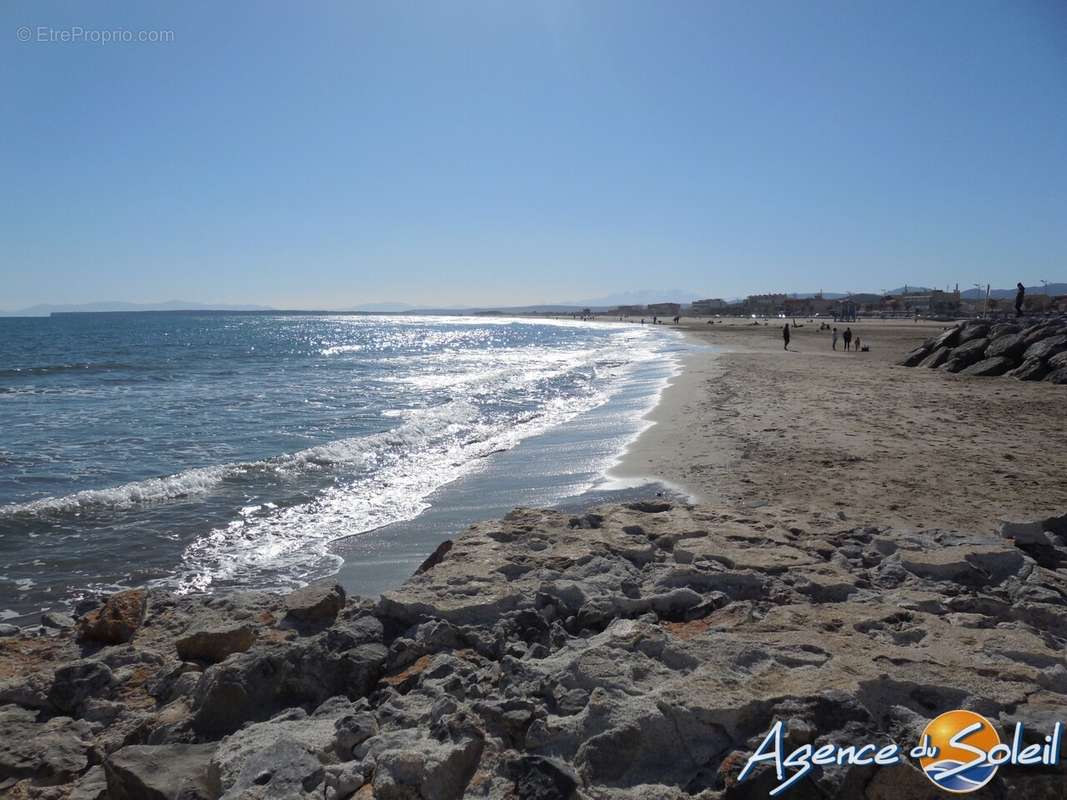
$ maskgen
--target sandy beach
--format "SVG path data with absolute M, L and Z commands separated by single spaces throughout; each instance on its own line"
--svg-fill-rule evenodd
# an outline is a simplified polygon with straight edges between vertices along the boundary
M 810 524 L 837 524 L 846 517 L 852 523 L 992 530 L 1000 518 L 1019 519 L 1062 512 L 1067 505 L 1067 430 L 1063 387 L 1004 378 L 970 378 L 929 369 L 908 369 L 893 365 L 902 355 L 942 328 L 943 323 L 862 321 L 851 326 L 871 351 L 857 353 L 831 350 L 830 334 L 812 322 L 794 330 L 789 352 L 783 350 L 780 324 L 754 325 L 745 320 L 727 320 L 710 326 L 705 319 L 683 319 L 680 326 L 695 342 L 722 350 L 691 353 L 650 417 L 656 424 L 642 434 L 615 471 L 620 477 L 655 476 L 683 488 L 700 500 L 808 517 Z

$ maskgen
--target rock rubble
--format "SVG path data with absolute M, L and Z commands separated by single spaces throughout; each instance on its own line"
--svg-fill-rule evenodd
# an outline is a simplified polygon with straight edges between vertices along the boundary
M 949 372 L 978 377 L 997 376 L 1007 374 L 1022 380 L 1067 384 L 1067 316 L 1027 324 L 1005 323 L 992 324 L 979 320 L 960 323 L 937 336 L 929 339 L 898 362 L 900 366 L 938 368 Z

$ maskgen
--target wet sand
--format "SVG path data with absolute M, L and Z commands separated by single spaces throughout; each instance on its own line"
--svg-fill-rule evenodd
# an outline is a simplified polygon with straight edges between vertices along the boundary
M 688 319 L 680 325 L 696 342 L 721 347 L 725 352 L 692 353 L 650 417 L 655 422 L 630 449 L 614 474 L 655 477 L 680 486 L 701 500 L 743 507 L 765 507 L 782 515 L 835 524 L 844 518 L 859 524 L 991 530 L 1000 518 L 1019 519 L 1067 512 L 1067 392 L 1063 386 L 1022 382 L 1009 378 L 969 378 L 934 370 L 893 366 L 903 354 L 943 327 L 941 323 L 862 321 L 851 326 L 871 352 L 832 351 L 829 333 L 802 319 L 804 327 L 794 330 L 789 353 L 782 350 L 781 323 L 756 326 L 739 319 L 708 326 L 706 319 Z

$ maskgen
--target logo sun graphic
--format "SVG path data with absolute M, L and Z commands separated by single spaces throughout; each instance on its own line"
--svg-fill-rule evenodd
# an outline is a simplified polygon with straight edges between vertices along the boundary
M 987 719 L 976 713 L 963 710 L 954 710 L 940 715 L 929 723 L 923 733 L 923 739 L 937 754 L 920 758 L 920 763 L 927 777 L 942 790 L 957 794 L 964 794 L 976 791 L 990 782 L 997 771 L 997 765 L 988 763 L 987 755 L 992 748 L 1000 744 L 999 735 Z

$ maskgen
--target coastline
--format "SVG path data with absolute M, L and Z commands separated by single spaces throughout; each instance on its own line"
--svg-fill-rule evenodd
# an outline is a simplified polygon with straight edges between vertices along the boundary
M 1037 438 L 1042 421 L 1062 418 L 1062 387 L 897 368 L 891 363 L 923 330 L 859 327 L 873 354 L 825 353 L 825 336 L 799 328 L 795 353 L 783 353 L 770 326 L 696 328 L 690 334 L 725 351 L 691 351 L 642 422 L 644 429 L 615 468 L 617 481 L 651 476 L 708 493 L 696 504 L 668 496 L 617 497 L 598 507 L 519 508 L 475 525 L 438 547 L 402 584 L 370 600 L 326 582 L 283 595 L 264 591 L 182 596 L 160 589 L 135 589 L 88 601 L 72 616 L 50 614 L 35 628 L 0 632 L 0 793 L 22 800 L 293 799 L 299 800 L 524 799 L 757 800 L 784 780 L 769 763 L 743 771 L 776 720 L 785 722 L 790 749 L 801 743 L 894 743 L 908 753 L 933 719 L 955 709 L 980 713 L 1008 739 L 1012 725 L 1024 725 L 1033 741 L 1059 730 L 1067 704 L 1067 518 L 1062 475 L 1062 430 Z M 803 797 L 926 800 L 934 789 L 917 761 L 904 759 L 880 768 L 854 763 L 814 768 L 801 789 Z M 993 778 L 990 797 L 1059 798 L 1066 777 L 1062 760 L 1037 769 L 1005 765 Z M 1018 463 L 1021 491 L 1007 496 L 951 479 L 994 480 L 1008 454 Z M 916 458 L 947 478 L 925 494 L 915 489 Z M 873 488 L 838 489 L 841 467 L 864 470 Z M 858 398 L 880 419 L 838 417 L 837 404 Z M 987 436 L 941 433 L 955 415 Z M 910 453 L 893 448 L 901 429 L 920 435 Z M 909 508 L 891 507 L 904 490 L 913 495 Z M 1024 442 L 1007 454 L 1002 448 L 1020 431 Z M 891 510 L 904 524 L 871 521 Z M 994 515 L 1027 512 L 998 527 Z M 1056 503 L 1059 517 L 1035 510 Z

